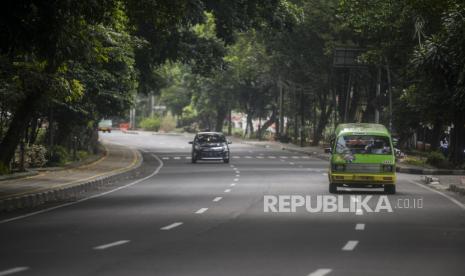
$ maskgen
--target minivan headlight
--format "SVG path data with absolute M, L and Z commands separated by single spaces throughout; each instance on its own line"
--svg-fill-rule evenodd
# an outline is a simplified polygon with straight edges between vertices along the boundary
M 393 170 L 394 166 L 392 165 L 383 165 L 382 168 L 383 172 L 393 172 Z

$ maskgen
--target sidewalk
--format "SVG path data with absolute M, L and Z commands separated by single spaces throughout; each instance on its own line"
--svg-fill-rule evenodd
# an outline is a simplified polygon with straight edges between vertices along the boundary
M 106 184 L 114 177 L 132 170 L 136 168 L 141 164 L 142 160 L 140 153 L 136 151 L 120 145 L 110 144 L 105 144 L 106 153 L 103 157 L 92 163 L 72 168 L 67 168 L 63 170 L 57 170 L 41 171 L 36 175 L 23 178 L 6 180 L 0 181 L 0 212 L 2 211 L 33 207 L 49 202 L 65 200 L 75 197 L 81 193 Z

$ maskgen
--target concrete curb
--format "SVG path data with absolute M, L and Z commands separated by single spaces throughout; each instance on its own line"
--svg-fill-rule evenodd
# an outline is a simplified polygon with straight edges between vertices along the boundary
M 46 203 L 50 203 L 63 201 L 76 200 L 81 195 L 86 192 L 92 191 L 114 182 L 131 178 L 133 175 L 135 170 L 141 166 L 143 159 L 141 153 L 137 150 L 138 160 L 136 165 L 126 171 L 98 178 L 72 186 L 63 188 L 54 189 L 38 193 L 28 194 L 22 196 L 4 199 L 5 200 L 0 200 L 0 212 L 6 212 L 20 209 L 37 207 Z
M 432 169 L 412 168 L 406 168 L 401 166 L 397 166 L 396 169 L 397 172 L 412 174 L 429 175 L 465 175 L 465 170 L 452 170 L 436 169 Z
M 4 175 L 0 176 L 0 181 L 7 180 L 17 179 L 26 177 L 33 176 L 38 174 L 38 171 L 34 170 L 27 169 L 25 172 L 16 173 L 7 175 Z
M 452 185 L 449 185 L 449 190 L 460 194 L 460 195 L 465 196 L 465 189 L 464 187 L 460 187 L 454 184 L 450 184 Z

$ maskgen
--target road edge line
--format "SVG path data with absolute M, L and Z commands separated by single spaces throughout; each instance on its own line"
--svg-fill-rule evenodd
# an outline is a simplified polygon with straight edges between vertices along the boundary
M 463 210 L 465 211 L 465 205 L 459 201 L 452 197 L 440 191 L 434 189 L 418 182 L 412 180 L 408 180 L 409 182 L 421 187 L 425 189 L 438 194 L 442 196 L 450 201 L 455 204 Z

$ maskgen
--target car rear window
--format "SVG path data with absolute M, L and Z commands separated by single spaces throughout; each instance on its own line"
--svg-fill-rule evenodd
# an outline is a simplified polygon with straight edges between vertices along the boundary
M 214 134 L 201 134 L 197 136 L 197 141 L 200 143 L 219 143 L 226 142 L 225 136 L 224 135 Z

